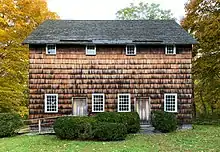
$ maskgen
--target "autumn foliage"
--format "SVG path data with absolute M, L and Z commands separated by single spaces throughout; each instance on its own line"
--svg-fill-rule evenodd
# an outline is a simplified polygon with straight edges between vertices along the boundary
M 195 87 L 195 97 L 196 111 L 205 115 L 209 114 L 220 113 L 220 53 L 220 4 L 220 0 L 190 0 L 186 5 L 185 10 L 186 8 L 186 17 L 182 21 L 182 26 L 194 36 L 198 40 L 199 44 L 195 45 L 193 51 L 193 58 L 194 56 L 193 65 L 193 75 Z
M 26 45 L 22 45 L 22 41 L 40 24 L 47 19 L 54 19 L 58 18 L 57 14 L 52 12 L 48 10 L 46 0 L 0 0 L 0 63 L 0 112 L 18 112 L 22 115 L 27 114 L 27 103 L 28 89 L 27 85 L 28 81 L 28 49 Z

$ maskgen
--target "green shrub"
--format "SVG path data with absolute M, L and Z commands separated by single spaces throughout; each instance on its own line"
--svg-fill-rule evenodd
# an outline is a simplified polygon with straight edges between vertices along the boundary
M 15 134 L 16 134 L 16 130 L 20 128 L 23 124 L 23 123 L 19 115 L 18 114 L 10 113 L 0 113 L 0 137 L 6 137 L 11 136 Z
M 101 122 L 105 122 L 118 123 L 123 123 L 117 112 L 103 112 L 101 113 L 97 113 L 95 117 L 97 121 Z
M 128 134 L 129 133 L 135 133 L 139 131 L 140 129 L 140 120 L 139 116 L 137 112 L 105 112 L 101 113 L 98 113 L 96 116 L 97 121 L 102 122 L 118 123 L 122 123 L 126 126 Z
M 130 133 L 134 133 L 139 131 L 140 127 L 140 122 L 139 115 L 135 112 L 123 113 L 109 112 L 105 112 L 103 113 L 99 113 L 94 117 L 81 117 L 67 116 L 59 118 L 56 120 L 53 127 L 56 135 L 58 137 L 62 139 L 92 139 L 94 138 L 100 140 L 105 140 L 109 141 L 114 140 L 123 140 L 126 136 L 127 132 Z
M 125 112 L 127 113 L 118 113 L 121 115 L 122 119 L 125 119 L 126 121 L 127 127 L 126 125 L 128 133 L 137 133 L 140 129 L 140 120 L 139 116 L 137 112 L 127 112 L 129 113 Z
M 200 125 L 215 125 L 219 126 L 220 124 L 220 112 L 206 113 L 199 113 L 199 111 L 196 115 L 196 119 L 194 119 L 193 124 Z
M 113 141 L 124 140 L 127 134 L 127 129 L 124 124 L 120 123 L 101 122 L 97 122 L 94 126 L 94 130 L 93 135 L 95 139 L 103 141 Z
M 56 120 L 53 127 L 56 135 L 60 138 L 63 139 L 91 139 L 92 137 L 92 127 L 94 122 L 95 124 L 95 120 L 94 117 L 80 117 L 68 116 L 64 116 L 66 117 L 61 117 Z
M 177 121 L 176 117 L 174 113 L 170 113 L 162 111 L 154 111 L 152 117 L 152 124 L 156 130 L 158 130 L 164 133 L 175 131 L 177 127 Z

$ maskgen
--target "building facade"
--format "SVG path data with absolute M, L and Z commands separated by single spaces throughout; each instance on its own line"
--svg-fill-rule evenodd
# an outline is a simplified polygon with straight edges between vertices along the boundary
M 29 44 L 30 52 L 29 85 L 30 94 L 29 97 L 29 116 L 31 119 L 65 115 L 90 115 L 99 112 L 110 111 L 124 112 L 137 111 L 143 123 L 149 122 L 151 111 L 160 110 L 176 113 L 180 123 L 191 123 L 192 117 L 193 88 L 192 83 L 192 44 L 196 44 L 196 41 L 190 36 L 174 21 L 64 21 L 60 20 L 54 21 L 50 20 L 45 22 L 36 29 L 23 43 Z

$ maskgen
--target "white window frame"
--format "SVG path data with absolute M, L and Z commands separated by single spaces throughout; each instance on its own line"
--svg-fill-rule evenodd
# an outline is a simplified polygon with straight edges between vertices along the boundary
M 87 45 L 86 48 L 86 55 L 91 55 L 92 56 L 96 55 L 96 45 Z M 95 48 L 93 49 L 88 49 L 88 47 L 92 47 L 91 46 Z M 89 53 L 89 51 L 94 51 L 94 53 Z
M 46 54 L 49 55 L 56 55 L 56 44 L 47 44 L 46 47 Z M 53 53 L 49 53 L 49 49 L 47 48 L 50 46 L 54 46 L 55 48 L 55 52 Z
M 164 94 L 164 111 L 169 112 L 175 112 L 173 113 L 178 112 L 177 105 L 178 107 L 177 97 L 177 93 L 168 93 Z M 168 95 L 175 96 L 175 110 L 173 111 L 167 110 L 166 107 L 167 103 L 166 99 L 166 95 L 167 97 Z
M 118 98 L 117 109 L 118 112 L 131 112 L 131 95 L 129 94 L 123 94 L 122 92 L 122 94 L 118 94 Z M 119 107 L 120 103 L 119 105 L 120 100 L 120 96 L 123 95 L 127 95 L 129 98 L 129 107 L 128 111 L 121 111 Z
M 127 45 L 126 48 L 126 55 L 128 56 L 132 56 L 136 55 L 136 45 Z M 127 53 L 129 52 L 128 47 L 129 47 L 132 46 L 134 47 L 134 54 Z
M 165 54 L 170 55 L 175 55 L 176 53 L 176 46 L 174 45 L 166 45 L 165 50 Z M 172 47 L 171 46 L 173 47 L 173 53 L 169 53 L 168 51 L 168 47 Z
M 45 100 L 44 98 L 45 104 L 45 113 L 57 113 L 58 111 L 58 94 L 45 94 Z M 47 108 L 48 104 L 47 106 L 47 97 L 49 96 L 56 96 L 56 111 L 48 111 Z
M 105 95 L 102 93 L 93 93 L 92 96 L 92 112 L 104 112 L 105 110 Z M 94 107 L 94 96 L 96 95 L 103 96 L 103 110 L 99 111 L 95 110 Z

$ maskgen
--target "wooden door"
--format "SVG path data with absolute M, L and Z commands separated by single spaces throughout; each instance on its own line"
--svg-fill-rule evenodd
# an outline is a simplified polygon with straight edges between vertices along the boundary
M 73 115 L 76 116 L 86 116 L 88 113 L 87 107 L 87 103 L 86 98 L 73 98 L 72 100 L 73 104 L 72 102 L 73 107 L 72 112 L 73 110 Z
M 142 124 L 146 124 L 150 122 L 150 106 L 149 99 L 147 98 L 137 98 L 135 104 L 135 109 L 138 113 Z

